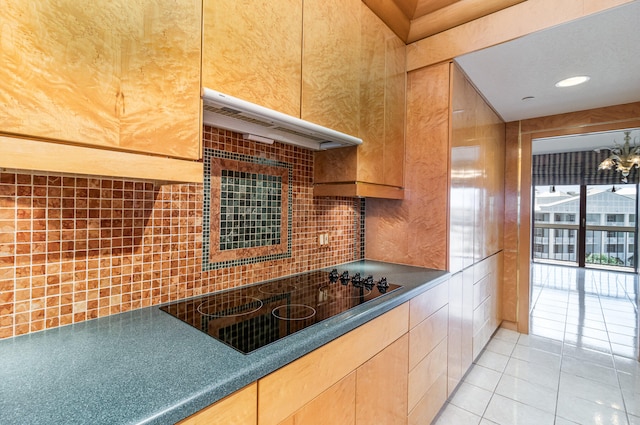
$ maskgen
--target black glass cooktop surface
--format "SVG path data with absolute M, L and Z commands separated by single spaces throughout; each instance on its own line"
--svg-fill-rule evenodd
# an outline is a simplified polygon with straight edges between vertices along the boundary
M 332 272 L 316 271 L 223 292 L 216 293 L 161 306 L 160 309 L 202 331 L 241 352 L 246 354 L 307 327 L 400 288 L 400 285 L 387 283 L 386 279 L 381 277 L 376 279 L 371 276 L 361 276 L 357 273 L 350 275 L 348 271 L 338 272 L 335 268 Z

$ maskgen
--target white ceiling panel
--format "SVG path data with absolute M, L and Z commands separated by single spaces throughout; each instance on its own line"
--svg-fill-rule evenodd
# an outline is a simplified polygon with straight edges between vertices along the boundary
M 459 57 L 456 61 L 487 100 L 506 122 L 640 101 L 640 0 L 533 34 L 496 46 Z M 554 86 L 558 80 L 577 75 L 587 75 L 592 77 L 587 83 L 573 87 L 560 89 Z M 532 95 L 533 100 L 521 100 Z

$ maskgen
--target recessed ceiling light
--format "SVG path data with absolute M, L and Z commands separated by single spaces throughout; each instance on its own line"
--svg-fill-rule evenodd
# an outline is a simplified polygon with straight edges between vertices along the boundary
M 557 82 L 555 85 L 557 87 L 569 87 L 581 84 L 586 82 L 591 79 L 590 78 L 589 76 L 577 76 L 573 77 L 567 78 Z

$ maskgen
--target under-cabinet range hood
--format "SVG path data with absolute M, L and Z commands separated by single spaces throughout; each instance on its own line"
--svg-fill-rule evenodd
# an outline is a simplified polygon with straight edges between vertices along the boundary
M 276 111 L 204 87 L 203 92 L 203 105 L 204 109 L 203 120 L 205 124 L 245 134 L 245 138 L 250 138 L 268 143 L 274 140 L 284 143 L 296 145 L 315 150 L 321 150 L 361 144 L 362 139 L 328 128 Z

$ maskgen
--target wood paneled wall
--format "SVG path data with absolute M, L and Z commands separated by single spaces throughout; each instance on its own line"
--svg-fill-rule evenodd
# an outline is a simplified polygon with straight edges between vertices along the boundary
M 507 137 L 505 184 L 506 207 L 505 214 L 505 235 L 504 239 L 505 251 L 505 275 L 502 295 L 503 319 L 512 323 L 510 327 L 524 333 L 528 332 L 528 322 L 530 294 L 530 271 L 531 245 L 530 241 L 531 229 L 531 145 L 533 139 L 538 138 L 616 130 L 624 128 L 640 127 L 640 102 L 531 119 L 507 124 Z

